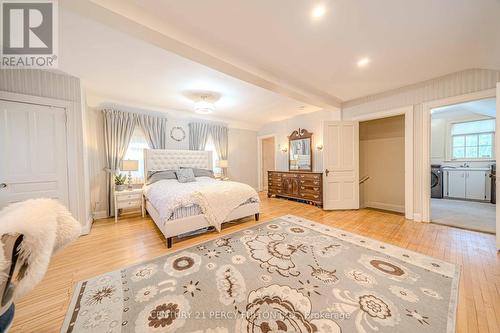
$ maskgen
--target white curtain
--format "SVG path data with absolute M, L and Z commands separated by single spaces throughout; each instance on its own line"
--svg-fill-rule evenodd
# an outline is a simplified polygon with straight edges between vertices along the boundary
M 107 190 L 108 202 L 108 216 L 114 216 L 114 177 L 125 154 L 137 122 L 137 115 L 130 113 L 112 109 L 102 109 L 104 120 L 104 139 L 106 159 L 107 182 L 108 182 Z
M 218 125 L 210 125 L 210 132 L 219 160 L 227 160 L 228 154 L 228 128 L 224 126 Z
M 147 141 L 150 148 L 155 149 L 166 149 L 167 137 L 167 119 L 162 117 L 157 117 L 149 115 L 141 114 L 137 115 L 139 125 L 140 125 L 145 135 Z
M 198 123 L 189 123 L 189 150 L 203 150 L 205 149 L 210 131 L 210 124 L 206 123 L 196 122 Z

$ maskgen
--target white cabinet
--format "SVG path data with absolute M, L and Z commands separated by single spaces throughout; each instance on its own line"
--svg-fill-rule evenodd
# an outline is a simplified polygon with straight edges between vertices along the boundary
M 448 177 L 448 187 L 447 196 L 453 198 L 466 198 L 466 190 L 465 171 L 447 171 Z
M 466 171 L 465 180 L 466 178 L 466 199 L 477 200 L 486 200 L 486 181 L 487 173 L 484 171 Z
M 489 200 L 489 191 L 486 190 L 489 185 L 489 181 L 488 177 L 489 171 L 479 170 L 463 171 L 465 170 L 446 170 L 447 179 L 446 180 L 446 197 L 453 198 L 475 200 L 483 200 L 481 201 Z

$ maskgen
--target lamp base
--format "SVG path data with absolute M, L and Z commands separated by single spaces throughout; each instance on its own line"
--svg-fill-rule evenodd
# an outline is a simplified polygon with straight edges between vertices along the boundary
M 132 176 L 131 171 L 129 171 L 128 176 L 128 189 L 132 189 Z

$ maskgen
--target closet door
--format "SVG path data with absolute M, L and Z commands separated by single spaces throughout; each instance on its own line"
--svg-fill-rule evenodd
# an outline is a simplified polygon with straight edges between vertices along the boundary
M 57 199 L 62 203 L 69 207 L 68 196 L 66 126 L 66 117 L 65 110 L 60 108 L 0 100 L 0 208 L 14 202 L 22 201 L 27 199 L 44 197 Z

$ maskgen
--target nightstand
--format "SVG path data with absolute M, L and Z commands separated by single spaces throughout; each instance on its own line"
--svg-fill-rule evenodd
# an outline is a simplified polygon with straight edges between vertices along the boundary
M 129 189 L 121 191 L 114 191 L 115 215 L 115 222 L 119 221 L 118 220 L 118 209 L 141 208 L 142 218 L 145 214 L 144 206 L 143 193 L 142 187 L 137 189 Z

